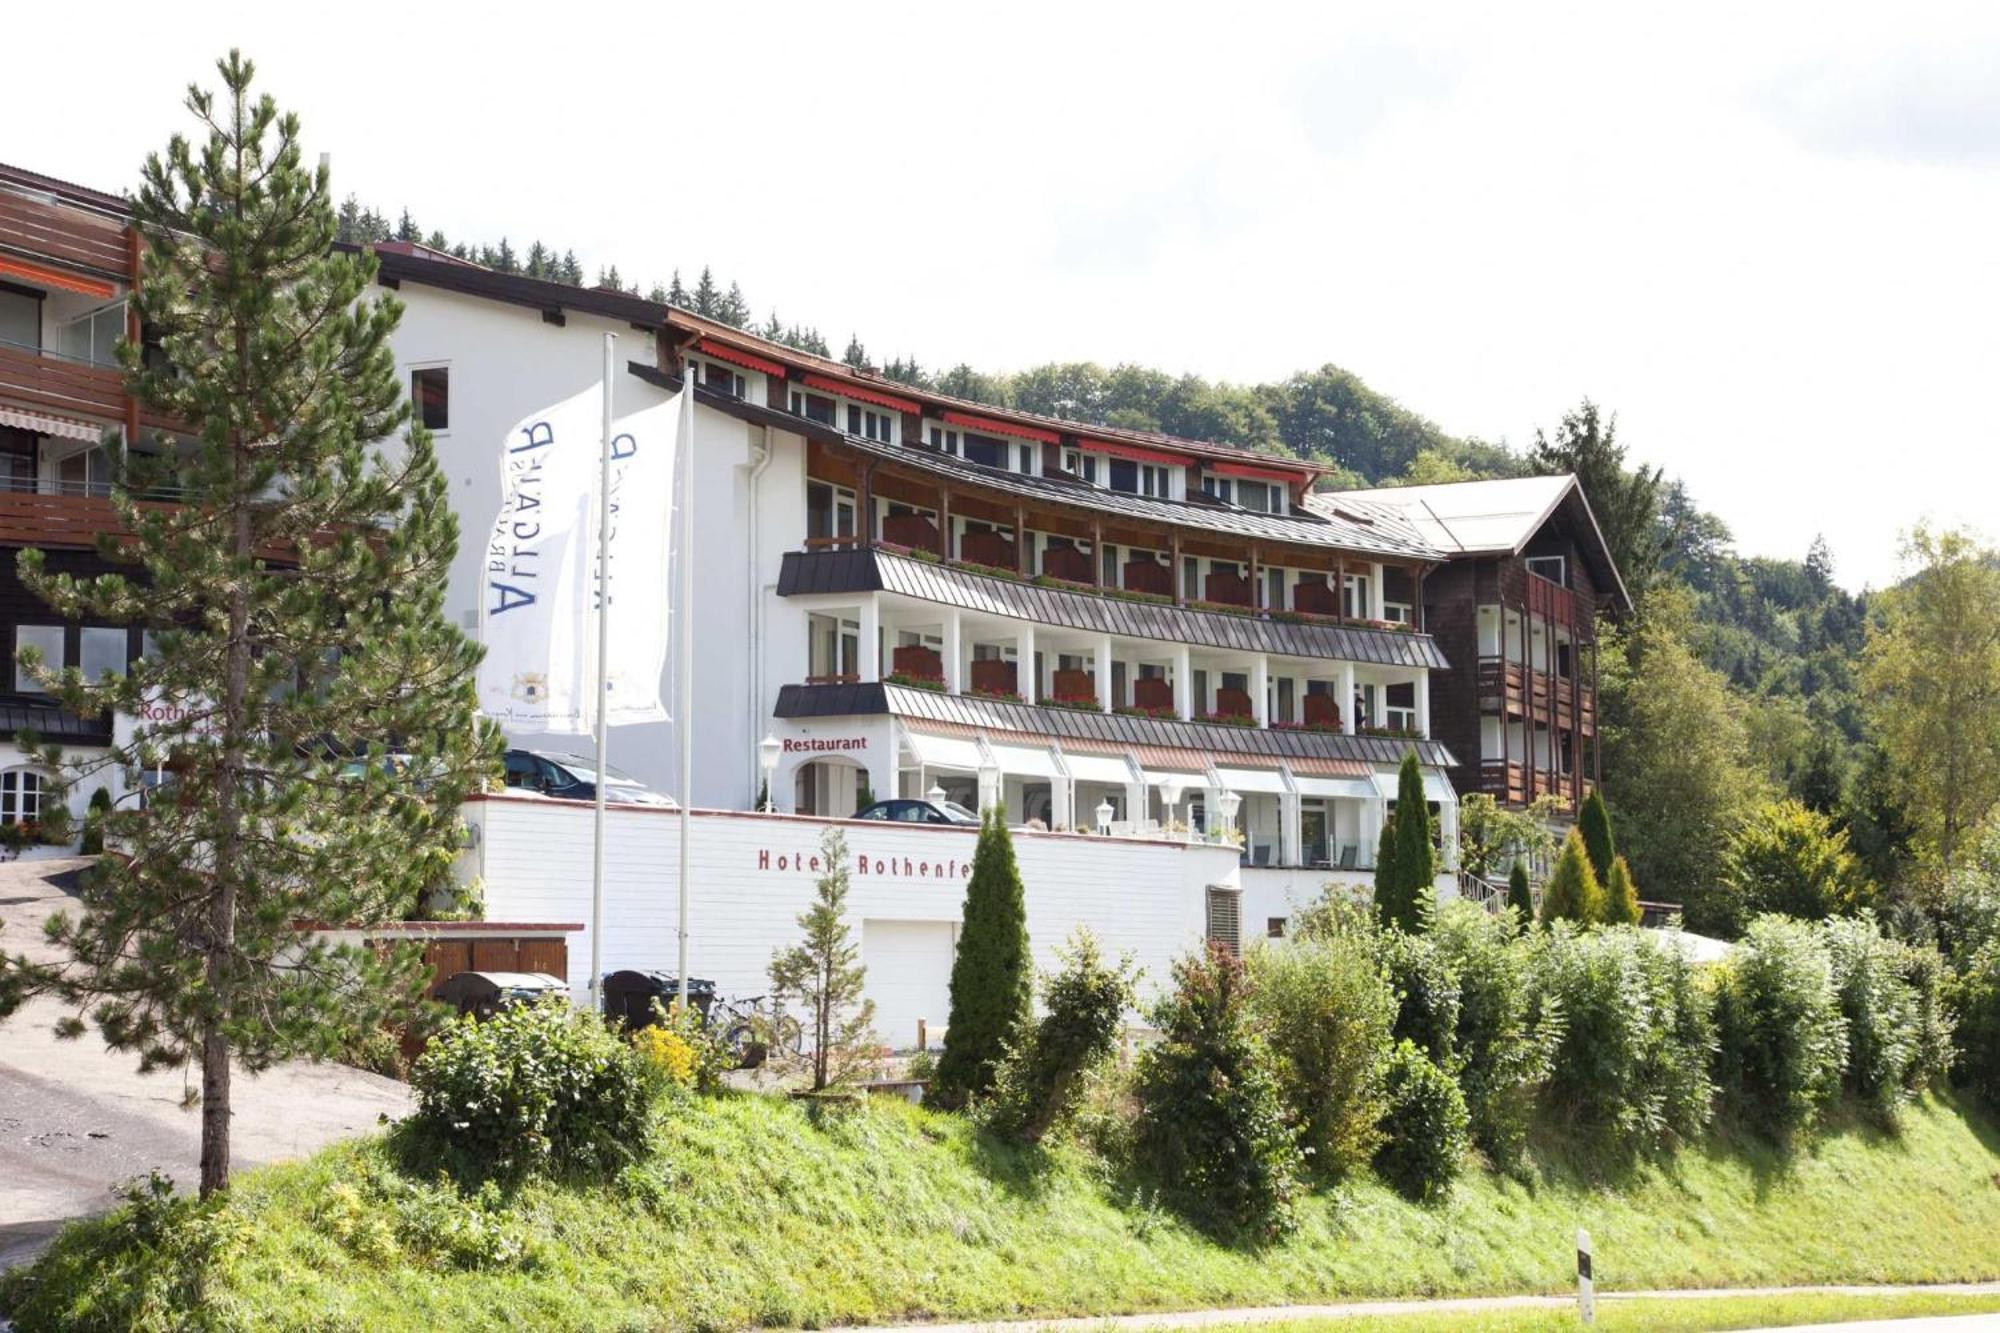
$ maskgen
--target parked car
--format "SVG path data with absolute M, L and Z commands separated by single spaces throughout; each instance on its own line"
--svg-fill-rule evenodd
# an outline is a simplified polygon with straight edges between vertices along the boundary
M 891 799 L 877 802 L 857 812 L 855 819 L 940 825 L 963 825 L 978 826 L 981 822 L 978 814 L 950 800 L 935 801 L 926 799 Z
M 558 799 L 592 801 L 596 798 L 598 777 L 595 761 L 579 756 L 515 748 L 504 752 L 505 784 L 510 789 L 532 792 Z M 673 806 L 670 798 L 651 790 L 634 778 L 608 767 L 605 795 L 607 803 L 663 807 Z

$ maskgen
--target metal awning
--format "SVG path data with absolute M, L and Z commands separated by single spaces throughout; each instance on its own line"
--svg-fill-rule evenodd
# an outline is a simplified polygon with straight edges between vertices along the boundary
M 1247 793 L 1287 794 L 1288 790 L 1282 773 L 1276 770 L 1218 767 L 1215 772 L 1224 790 L 1233 790 L 1240 794 Z
M 95 443 L 99 442 L 109 428 L 71 418 L 9 406 L 0 405 L 0 426 L 10 427 L 45 436 Z
M 918 763 L 926 767 L 976 773 L 981 766 L 984 758 L 978 740 L 968 736 L 930 732 L 907 726 L 903 732 L 904 745 Z
M 1427 801 L 1443 804 L 1455 803 L 1457 798 L 1454 789 L 1444 776 L 1433 769 L 1425 768 L 1423 772 L 1424 791 Z M 1394 772 L 1385 773 L 1379 771 L 1373 774 L 1373 781 L 1377 794 L 1388 801 L 1397 799 L 1399 788 L 1399 774 Z
M 1004 775 L 1054 781 L 1061 779 L 1052 751 L 1045 745 L 1000 742 L 989 738 L 986 745 Z
M 1102 754 L 1080 753 L 1066 749 L 1063 753 L 1063 762 L 1073 780 L 1121 786 L 1129 785 L 1134 781 L 1132 764 L 1127 757 Z
M 1294 770 L 1293 781 L 1300 794 L 1307 797 L 1378 800 L 1379 794 L 1372 780 L 1368 778 L 1333 778 L 1300 774 Z

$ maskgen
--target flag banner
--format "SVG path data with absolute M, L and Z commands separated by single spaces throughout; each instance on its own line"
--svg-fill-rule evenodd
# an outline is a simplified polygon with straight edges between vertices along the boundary
M 674 485 L 682 419 L 682 397 L 677 396 L 615 421 L 612 443 L 608 592 L 610 620 L 606 666 L 607 725 L 614 726 L 669 720 L 662 687 L 671 634 L 669 579 L 674 522 Z
M 477 678 L 480 710 L 504 728 L 525 732 L 584 733 L 591 729 L 589 706 L 595 680 L 587 668 L 587 580 L 592 570 L 595 535 L 589 524 L 602 443 L 601 385 L 595 383 L 573 397 L 522 419 L 501 442 L 502 503 L 488 536 L 480 605 L 480 637 L 487 650 Z

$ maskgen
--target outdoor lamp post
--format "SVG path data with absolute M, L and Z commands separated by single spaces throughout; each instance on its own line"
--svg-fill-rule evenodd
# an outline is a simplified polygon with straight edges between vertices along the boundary
M 935 781 L 925 794 L 926 799 L 934 803 L 941 803 L 947 799 L 947 794 L 939 783 Z
M 1097 829 L 1100 835 L 1108 834 L 1114 810 L 1108 799 L 1102 799 L 1094 809 Z
M 782 753 L 782 743 L 768 732 L 758 746 L 760 767 L 762 771 L 765 797 L 762 807 L 763 813 L 771 813 L 775 811 L 774 794 L 772 788 L 773 779 Z
M 1170 776 L 1163 779 L 1159 785 L 1162 802 L 1166 808 L 1167 823 L 1170 827 L 1175 821 L 1175 811 L 1183 796 L 1183 783 L 1178 777 Z
M 1241 804 L 1241 796 L 1232 790 L 1224 790 L 1217 797 L 1217 810 L 1224 834 L 1234 831 L 1235 818 Z
M 980 813 L 999 804 L 1000 767 L 989 757 L 981 763 L 978 770 Z

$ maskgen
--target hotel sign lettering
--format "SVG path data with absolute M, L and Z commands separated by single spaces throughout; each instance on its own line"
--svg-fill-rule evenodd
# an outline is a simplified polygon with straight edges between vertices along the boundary
M 970 879 L 971 861 L 954 858 L 932 859 L 907 855 L 877 855 L 864 850 L 851 853 L 849 871 L 856 877 L 945 881 Z M 815 852 L 777 852 L 766 847 L 755 851 L 755 867 L 760 872 L 822 874 L 826 867 L 826 858 Z

